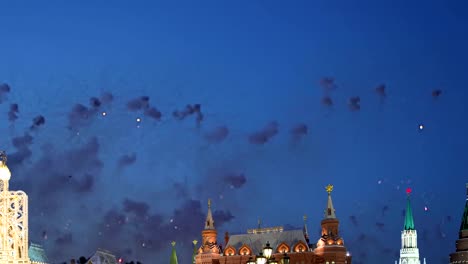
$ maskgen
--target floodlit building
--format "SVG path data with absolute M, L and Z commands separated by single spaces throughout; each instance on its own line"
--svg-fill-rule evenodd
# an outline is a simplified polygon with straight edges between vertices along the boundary
M 420 264 L 419 250 L 417 246 L 417 232 L 415 228 L 411 205 L 410 200 L 411 189 L 409 187 L 406 192 L 407 192 L 407 203 L 405 215 L 404 225 L 404 229 L 401 233 L 401 244 L 399 264 Z M 424 264 L 426 264 L 426 260 L 424 258 Z M 397 261 L 394 262 L 397 264 Z
M 4 152 L 0 152 L 0 244 L 0 263 L 29 264 L 30 260 L 28 254 L 28 199 L 26 193 L 22 191 L 9 191 L 9 181 L 12 174 L 6 164 L 7 158 Z
M 468 182 L 466 185 L 466 199 L 464 211 L 459 231 L 459 238 L 456 242 L 456 252 L 450 254 L 450 264 L 463 263 L 468 263 Z
M 307 229 L 306 218 L 304 216 L 304 228 L 296 230 L 285 230 L 281 227 L 258 228 L 248 230 L 246 234 L 230 235 L 226 233 L 225 238 L 225 244 L 224 249 L 217 241 L 217 232 L 211 210 L 211 201 L 208 202 L 208 210 L 204 229 L 202 232 L 202 242 L 194 261 L 195 264 L 240 264 L 269 263 L 273 264 L 282 263 L 287 264 L 292 263 L 317 264 L 315 263 L 332 264 L 351 264 L 351 257 L 344 244 L 344 240 L 340 237 L 339 230 L 339 221 L 336 215 L 331 196 L 333 186 L 329 185 L 326 188 L 328 195 L 327 205 L 323 219 L 321 222 L 321 236 L 316 243 L 310 243 Z
M 7 165 L 7 157 L 4 152 L 0 152 L 0 264 L 47 264 L 48 260 L 42 247 L 36 244 L 31 244 L 28 248 L 28 198 L 25 192 L 21 191 L 9 191 L 9 181 L 11 177 L 11 173 Z

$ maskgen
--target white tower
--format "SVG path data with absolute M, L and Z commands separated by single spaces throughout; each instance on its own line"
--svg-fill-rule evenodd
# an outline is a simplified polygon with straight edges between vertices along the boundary
M 414 221 L 411 208 L 410 199 L 411 189 L 409 188 L 406 190 L 407 194 L 407 204 L 404 225 L 404 229 L 401 234 L 401 242 L 402 246 L 400 250 L 400 255 L 399 264 L 420 264 L 419 251 L 417 244 L 417 232 L 414 225 Z M 423 263 L 426 264 L 425 258 Z
M 9 182 L 11 174 L 6 164 L 7 158 L 4 152 L 0 152 L 0 264 L 30 264 L 30 260 L 28 256 L 28 201 L 26 193 L 22 191 L 9 191 Z

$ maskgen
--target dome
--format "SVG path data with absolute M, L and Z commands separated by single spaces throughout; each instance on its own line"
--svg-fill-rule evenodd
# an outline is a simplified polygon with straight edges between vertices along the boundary
M 4 164 L 1 163 L 4 163 L 0 161 L 0 180 L 6 181 L 10 180 L 11 174 L 11 173 L 8 167 Z

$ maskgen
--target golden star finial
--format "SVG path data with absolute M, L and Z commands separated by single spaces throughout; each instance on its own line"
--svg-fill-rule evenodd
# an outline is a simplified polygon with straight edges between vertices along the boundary
M 208 199 L 208 207 L 211 208 L 211 199 Z
M 325 187 L 325 188 L 328 194 L 330 195 L 333 190 L 333 185 L 330 184 Z
M 199 242 L 197 240 L 193 240 L 193 244 L 195 245 Z
M 171 244 L 173 247 L 177 244 L 176 243 L 175 241 L 172 241 Z

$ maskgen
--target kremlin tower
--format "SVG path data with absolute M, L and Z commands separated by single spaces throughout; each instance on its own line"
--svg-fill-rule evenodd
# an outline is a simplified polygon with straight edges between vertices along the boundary
M 456 252 L 450 254 L 450 264 L 459 263 L 468 263 L 468 182 L 466 185 L 466 199 L 464 211 L 459 231 L 459 238 L 456 242 Z
M 401 234 L 401 239 L 402 247 L 400 251 L 400 255 L 399 264 L 420 264 L 419 251 L 417 244 L 417 232 L 415 228 L 413 216 L 411 206 L 410 200 L 411 188 L 406 189 L 407 195 L 407 205 L 406 209 L 404 225 L 404 229 Z M 425 258 L 423 263 L 426 264 Z M 398 262 L 395 260 L 395 264 Z
M 211 200 L 208 200 L 208 209 L 207 216 L 205 222 L 205 227 L 202 233 L 202 244 L 198 250 L 199 254 L 196 257 L 196 264 L 211 264 L 213 260 L 216 260 L 220 258 L 220 248 L 217 243 L 217 230 L 215 229 L 214 222 L 211 210 Z
M 331 185 L 326 186 L 326 190 L 328 194 L 327 207 L 325 211 L 324 218 L 321 222 L 321 236 L 316 245 L 314 252 L 316 255 L 322 257 L 326 262 L 324 263 L 350 263 L 350 257 L 347 253 L 344 243 L 343 239 L 339 235 L 339 220 L 337 219 L 331 196 L 331 192 L 333 191 L 333 186 Z

